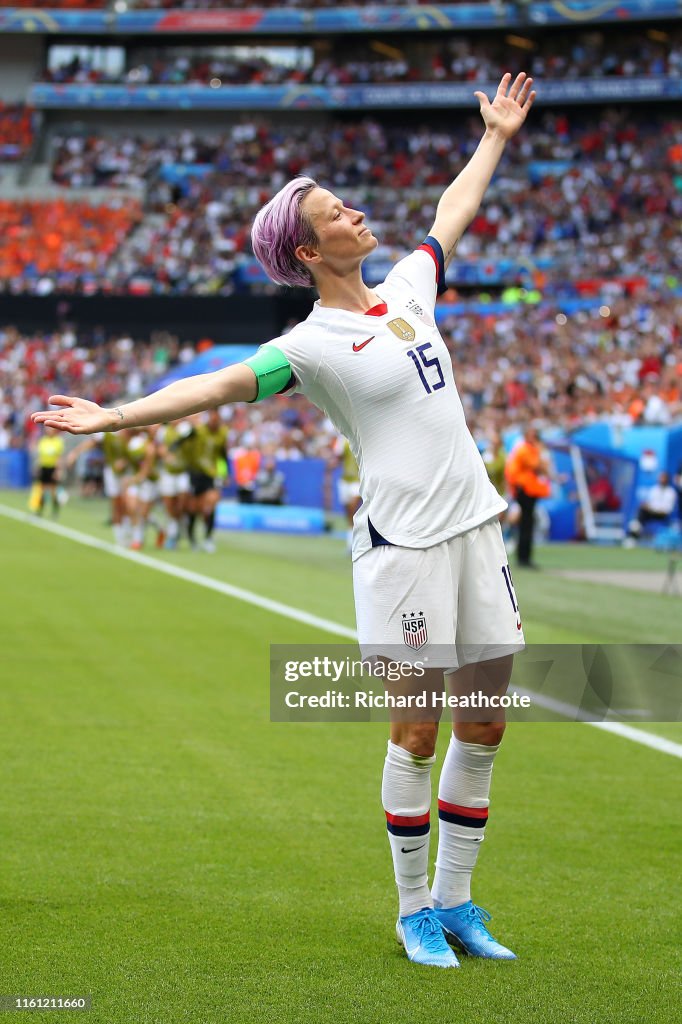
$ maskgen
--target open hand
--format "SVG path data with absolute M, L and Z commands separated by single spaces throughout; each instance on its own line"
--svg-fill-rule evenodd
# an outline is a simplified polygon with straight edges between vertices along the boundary
M 110 410 L 105 410 L 95 403 L 76 397 L 58 395 L 49 397 L 50 404 L 60 406 L 60 410 L 46 410 L 33 413 L 31 417 L 32 421 L 67 432 L 74 434 L 89 434 L 112 429 L 117 421 Z
M 511 74 L 507 73 L 503 76 L 492 104 L 485 93 L 478 91 L 474 93 L 480 104 L 480 111 L 487 129 L 494 130 L 508 140 L 516 134 L 524 122 L 536 96 L 535 90 L 530 91 L 534 80 L 521 71 L 511 85 Z

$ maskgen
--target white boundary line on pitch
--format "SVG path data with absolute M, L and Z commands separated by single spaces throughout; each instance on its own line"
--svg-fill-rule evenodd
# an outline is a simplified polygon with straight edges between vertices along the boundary
M 0 514 L 19 522 L 32 526 L 106 553 L 147 567 L 185 581 L 196 584 L 260 608 L 316 628 L 351 639 L 356 639 L 355 630 L 262 596 L 250 591 L 134 551 L 123 549 L 86 533 L 66 527 L 60 524 L 43 520 L 0 503 Z
M 576 719 L 582 723 L 614 734 L 682 759 L 682 745 L 669 740 L 656 734 L 637 729 L 627 724 L 618 722 L 596 722 L 590 719 L 585 712 L 574 706 L 542 694 L 519 687 L 514 687 L 517 693 L 531 697 L 534 703 L 564 716 L 569 719 Z
M 649 733 L 643 730 L 636 729 L 628 724 L 616 722 L 591 722 L 586 724 L 614 734 L 676 757 L 682 758 L 682 745 L 669 740 L 654 733 Z
M 0 503 L 0 515 L 129 561 L 206 588 L 301 623 L 350 639 L 357 639 L 356 631 L 350 628 L 244 589 L 137 552 L 126 550 L 88 534 L 62 525 L 37 518 L 33 515 Z M 682 745 L 623 723 L 586 721 L 586 724 L 682 759 Z M 532 692 L 518 689 L 532 696 L 535 702 L 571 717 L 579 709 Z

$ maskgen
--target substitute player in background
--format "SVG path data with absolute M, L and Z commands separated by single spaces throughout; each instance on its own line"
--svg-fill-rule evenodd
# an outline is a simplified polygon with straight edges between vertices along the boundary
M 130 468 L 127 453 L 127 447 L 131 435 L 129 429 L 115 434 L 106 433 L 102 442 L 103 453 L 105 462 L 104 473 L 104 491 L 111 504 L 111 521 L 116 545 L 127 547 L 131 539 L 131 526 L 127 503 L 125 475 Z
M 352 538 L 354 517 L 362 502 L 359 470 L 355 456 L 347 439 L 342 436 L 337 439 L 334 447 L 335 461 L 335 468 L 341 465 L 341 475 L 338 481 L 338 494 L 339 502 L 343 506 L 348 525 L 347 546 L 350 552 L 352 548 Z
M 249 401 L 299 389 L 321 408 L 348 440 L 360 466 L 363 503 L 355 517 L 353 545 L 355 604 L 362 656 L 400 650 L 428 655 L 443 688 L 442 670 L 454 669 L 454 689 L 481 666 L 502 693 L 511 675 L 511 651 L 524 642 L 498 518 L 506 503 L 494 489 L 466 423 L 454 380 L 451 359 L 434 321 L 435 298 L 462 234 L 475 215 L 508 141 L 520 129 L 534 100 L 531 78 L 503 76 L 493 102 L 476 91 L 486 129 L 475 153 L 440 199 L 431 232 L 419 248 L 397 263 L 382 284 L 371 290 L 363 281 L 360 265 L 378 244 L 359 211 L 346 207 L 340 198 L 306 177 L 289 182 L 257 215 L 252 231 L 253 250 L 273 281 L 289 285 L 315 285 L 320 297 L 308 319 L 266 345 L 249 361 L 214 373 L 181 380 L 143 399 L 109 410 L 80 398 L 55 396 L 50 401 L 61 409 L 34 414 L 34 420 L 76 433 L 110 430 L 168 420 L 235 401 Z M 411 961 L 442 967 L 460 966 L 448 941 L 479 957 L 514 959 L 514 954 L 492 938 L 485 925 L 489 915 L 471 902 L 470 881 L 487 819 L 492 766 L 505 726 L 500 722 L 469 722 L 456 718 L 439 785 L 439 840 L 433 893 L 428 885 L 430 781 L 439 722 L 393 722 L 381 787 L 399 897 L 398 937 Z
M 155 430 L 146 431 L 133 431 L 127 447 L 127 455 L 132 474 L 127 481 L 127 505 L 132 525 L 132 537 L 130 545 L 132 550 L 140 550 L 144 547 L 145 537 L 148 524 L 156 527 L 156 547 L 162 547 L 165 540 L 165 532 L 160 521 L 154 518 L 153 509 L 159 497 L 159 483 L 161 460 L 158 447 L 155 440 Z
M 103 492 L 110 502 L 110 521 L 113 530 L 115 543 L 119 546 L 128 546 L 131 538 L 131 525 L 126 488 L 126 474 L 131 468 L 128 456 L 128 445 L 131 435 L 130 430 L 124 430 L 115 434 L 97 432 L 95 437 L 82 442 L 70 450 L 66 463 L 68 469 L 74 466 L 82 455 L 101 447 L 103 462 Z
M 213 536 L 215 524 L 215 510 L 220 498 L 220 490 L 227 475 L 228 429 L 221 419 L 219 411 L 215 409 L 209 411 L 206 421 L 194 423 L 192 433 L 188 442 L 188 460 L 192 495 L 190 501 L 188 517 L 188 536 L 192 548 L 196 548 L 195 529 L 197 516 L 201 516 L 204 526 L 203 550 L 210 553 L 216 551 Z
M 166 547 L 172 550 L 176 548 L 180 538 L 181 530 L 189 511 L 191 495 L 191 487 L 188 456 L 189 452 L 188 442 L 192 433 L 191 423 L 184 421 L 165 423 L 157 431 L 155 439 L 162 459 L 162 467 L 159 479 L 159 492 L 162 497 L 167 518 L 166 535 Z

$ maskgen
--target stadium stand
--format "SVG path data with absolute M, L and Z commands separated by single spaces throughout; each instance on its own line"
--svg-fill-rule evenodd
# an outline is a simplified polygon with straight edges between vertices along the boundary
M 520 306 L 482 316 L 480 307 L 447 314 L 440 319 L 470 426 L 480 438 L 532 418 L 570 433 L 579 427 L 602 419 L 617 427 L 667 425 L 682 417 L 682 300 L 644 292 L 635 299 L 618 299 L 611 308 L 578 311 L 567 319 L 555 305 Z M 195 347 L 167 333 L 157 332 L 148 340 L 132 340 L 128 335 L 81 337 L 71 327 L 48 333 L 23 334 L 11 326 L 0 330 L 0 422 L 18 445 L 30 430 L 28 418 L 53 392 L 73 393 L 85 386 L 94 400 L 105 404 L 123 395 L 136 396 L 145 392 L 169 366 L 186 363 L 195 355 Z M 322 414 L 296 397 L 271 399 L 252 408 L 236 407 L 232 413 L 231 434 L 243 447 L 276 445 L 279 457 L 317 456 L 328 447 L 334 437 Z
M 419 122 L 411 133 L 376 119 L 336 123 L 311 133 L 305 124 L 273 123 L 261 118 L 238 122 L 231 130 L 203 135 L 186 130 L 157 139 L 110 135 L 69 135 L 55 137 L 52 180 L 71 187 L 122 184 L 147 188 L 156 217 L 142 226 L 125 255 L 106 266 L 110 289 L 126 291 L 128 281 L 146 279 L 151 291 L 199 290 L 227 294 L 244 286 L 262 288 L 264 279 L 244 277 L 243 268 L 249 264 L 248 231 L 253 215 L 269 193 L 245 182 L 270 178 L 273 189 L 288 176 L 303 172 L 333 185 L 365 211 L 382 244 L 376 256 L 390 259 L 407 246 L 418 243 L 435 208 L 435 198 L 477 142 L 478 125 L 467 118 L 447 130 Z M 679 233 L 674 226 L 682 211 L 682 196 L 677 186 L 682 156 L 682 120 L 609 109 L 594 113 L 541 113 L 523 140 L 511 146 L 485 206 L 460 243 L 456 272 L 464 276 L 467 264 L 516 262 L 502 274 L 503 281 L 530 284 L 545 290 L 573 283 L 575 295 L 598 291 L 599 281 L 637 279 L 674 273 L 682 253 Z
M 90 82 L 179 85 L 190 83 L 221 85 L 250 84 L 312 83 L 327 85 L 398 82 L 491 82 L 503 66 L 514 74 L 523 70 L 544 81 L 583 78 L 647 76 L 679 76 L 682 71 L 682 30 L 649 30 L 649 35 L 632 28 L 610 33 L 587 31 L 568 34 L 564 31 L 544 34 L 541 46 L 531 38 L 519 37 L 516 46 L 504 38 L 491 39 L 484 35 L 446 39 L 421 39 L 370 38 L 367 42 L 340 37 L 324 45 L 288 47 L 270 46 L 245 54 L 246 47 L 191 45 L 161 47 L 128 48 L 125 65 L 114 72 L 106 66 L 101 54 L 94 49 L 91 55 L 76 54 L 44 69 L 40 80 L 59 83 Z M 379 57 L 382 51 L 391 55 Z
M 0 7 L 13 8 L 46 9 L 100 9 L 108 6 L 108 0 L 36 0 L 0 0 Z
M 174 10 L 207 10 L 224 9 L 226 5 L 224 0 L 127 0 L 120 9 L 157 10 L 161 11 Z M 315 7 L 358 7 L 358 0 L 295 0 L 231 0 L 229 7 L 237 10 L 246 9 L 277 7 L 288 7 L 304 9 Z M 101 9 L 111 6 L 110 0 L 0 0 L 0 8 L 61 9 Z M 373 6 L 401 6 L 394 0 L 372 0 Z M 413 0 L 414 5 L 426 4 L 429 0 Z
M 278 334 L 309 298 L 287 298 L 263 276 L 250 251 L 249 229 L 255 211 L 287 178 L 309 173 L 365 212 L 381 243 L 367 267 L 369 283 L 381 280 L 394 260 L 423 239 L 442 191 L 474 149 L 482 130 L 471 95 L 480 84 L 522 67 L 537 78 L 541 96 L 525 133 L 510 145 L 484 205 L 457 248 L 438 311 L 471 428 L 482 446 L 493 432 L 512 432 L 528 415 L 565 437 L 602 423 L 617 431 L 664 429 L 682 418 L 681 316 L 682 122 L 678 109 L 682 64 L 680 13 L 667 0 L 631 1 L 571 18 L 571 9 L 548 4 L 452 6 L 333 3 L 207 2 L 55 3 L 0 6 L 52 9 L 46 21 L 7 21 L 8 31 L 25 33 L 25 51 L 7 65 L 8 105 L 0 114 L 0 146 L 6 142 L 0 276 L 4 328 L 0 332 L 0 436 L 7 447 L 25 443 L 28 415 L 54 391 L 86 390 L 99 401 L 141 393 L 166 371 L 194 356 L 199 337 L 249 344 Z M 274 445 L 279 458 L 325 457 L 333 436 L 323 416 L 295 397 L 232 412 L 231 435 L 244 448 Z M 110 295 L 123 319 L 111 321 L 80 302 L 89 295 L 111 314 Z M 19 103 L 29 97 L 40 118 Z
M 77 285 L 87 290 L 90 280 L 102 287 L 108 261 L 141 215 L 140 206 L 133 201 L 95 205 L 84 202 L 70 202 L 62 199 L 49 202 L 30 201 L 18 202 L 0 200 L 0 221 L 4 228 L 0 243 L 0 278 L 3 288 L 16 291 L 29 290 L 38 294 L 51 288 L 54 282 L 67 291 Z
M 257 0 L 235 0 L 230 5 L 236 9 L 266 8 L 275 6 L 290 7 L 305 9 L 317 6 L 321 7 L 358 6 L 358 0 L 314 0 L 283 0 Z M 213 9 L 226 7 L 223 0 L 132 0 L 131 5 L 139 9 L 157 9 L 162 10 L 183 9 L 187 10 L 200 9 Z M 395 0 L 373 0 L 373 6 L 399 6 Z M 416 5 L 427 4 L 430 0 L 413 0 Z M 464 0 L 455 0 L 455 2 L 464 2 Z
M 23 158 L 31 147 L 34 137 L 33 112 L 32 108 L 23 104 L 6 104 L 0 101 L 0 161 L 17 161 Z

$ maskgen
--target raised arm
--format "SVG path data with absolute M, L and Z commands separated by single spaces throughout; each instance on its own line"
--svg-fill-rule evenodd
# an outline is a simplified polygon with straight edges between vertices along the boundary
M 453 182 L 444 192 L 438 204 L 435 221 L 429 234 L 437 239 L 442 247 L 446 267 L 452 258 L 461 235 L 476 215 L 485 192 L 503 153 L 507 141 L 516 134 L 524 122 L 537 94 L 531 88 L 533 80 L 521 72 L 511 84 L 511 73 L 503 76 L 492 104 L 483 91 L 474 93 L 480 104 L 480 111 L 485 123 L 485 132 L 473 156 Z
M 73 434 L 89 434 L 101 431 L 114 431 L 126 428 L 173 421 L 184 416 L 233 402 L 254 400 L 257 396 L 257 379 L 254 370 L 241 362 L 215 372 L 186 378 L 175 382 L 153 394 L 130 403 L 107 410 L 92 402 L 80 398 L 58 395 L 50 397 L 50 403 L 61 409 L 36 412 L 31 416 L 34 422 L 42 423 Z

